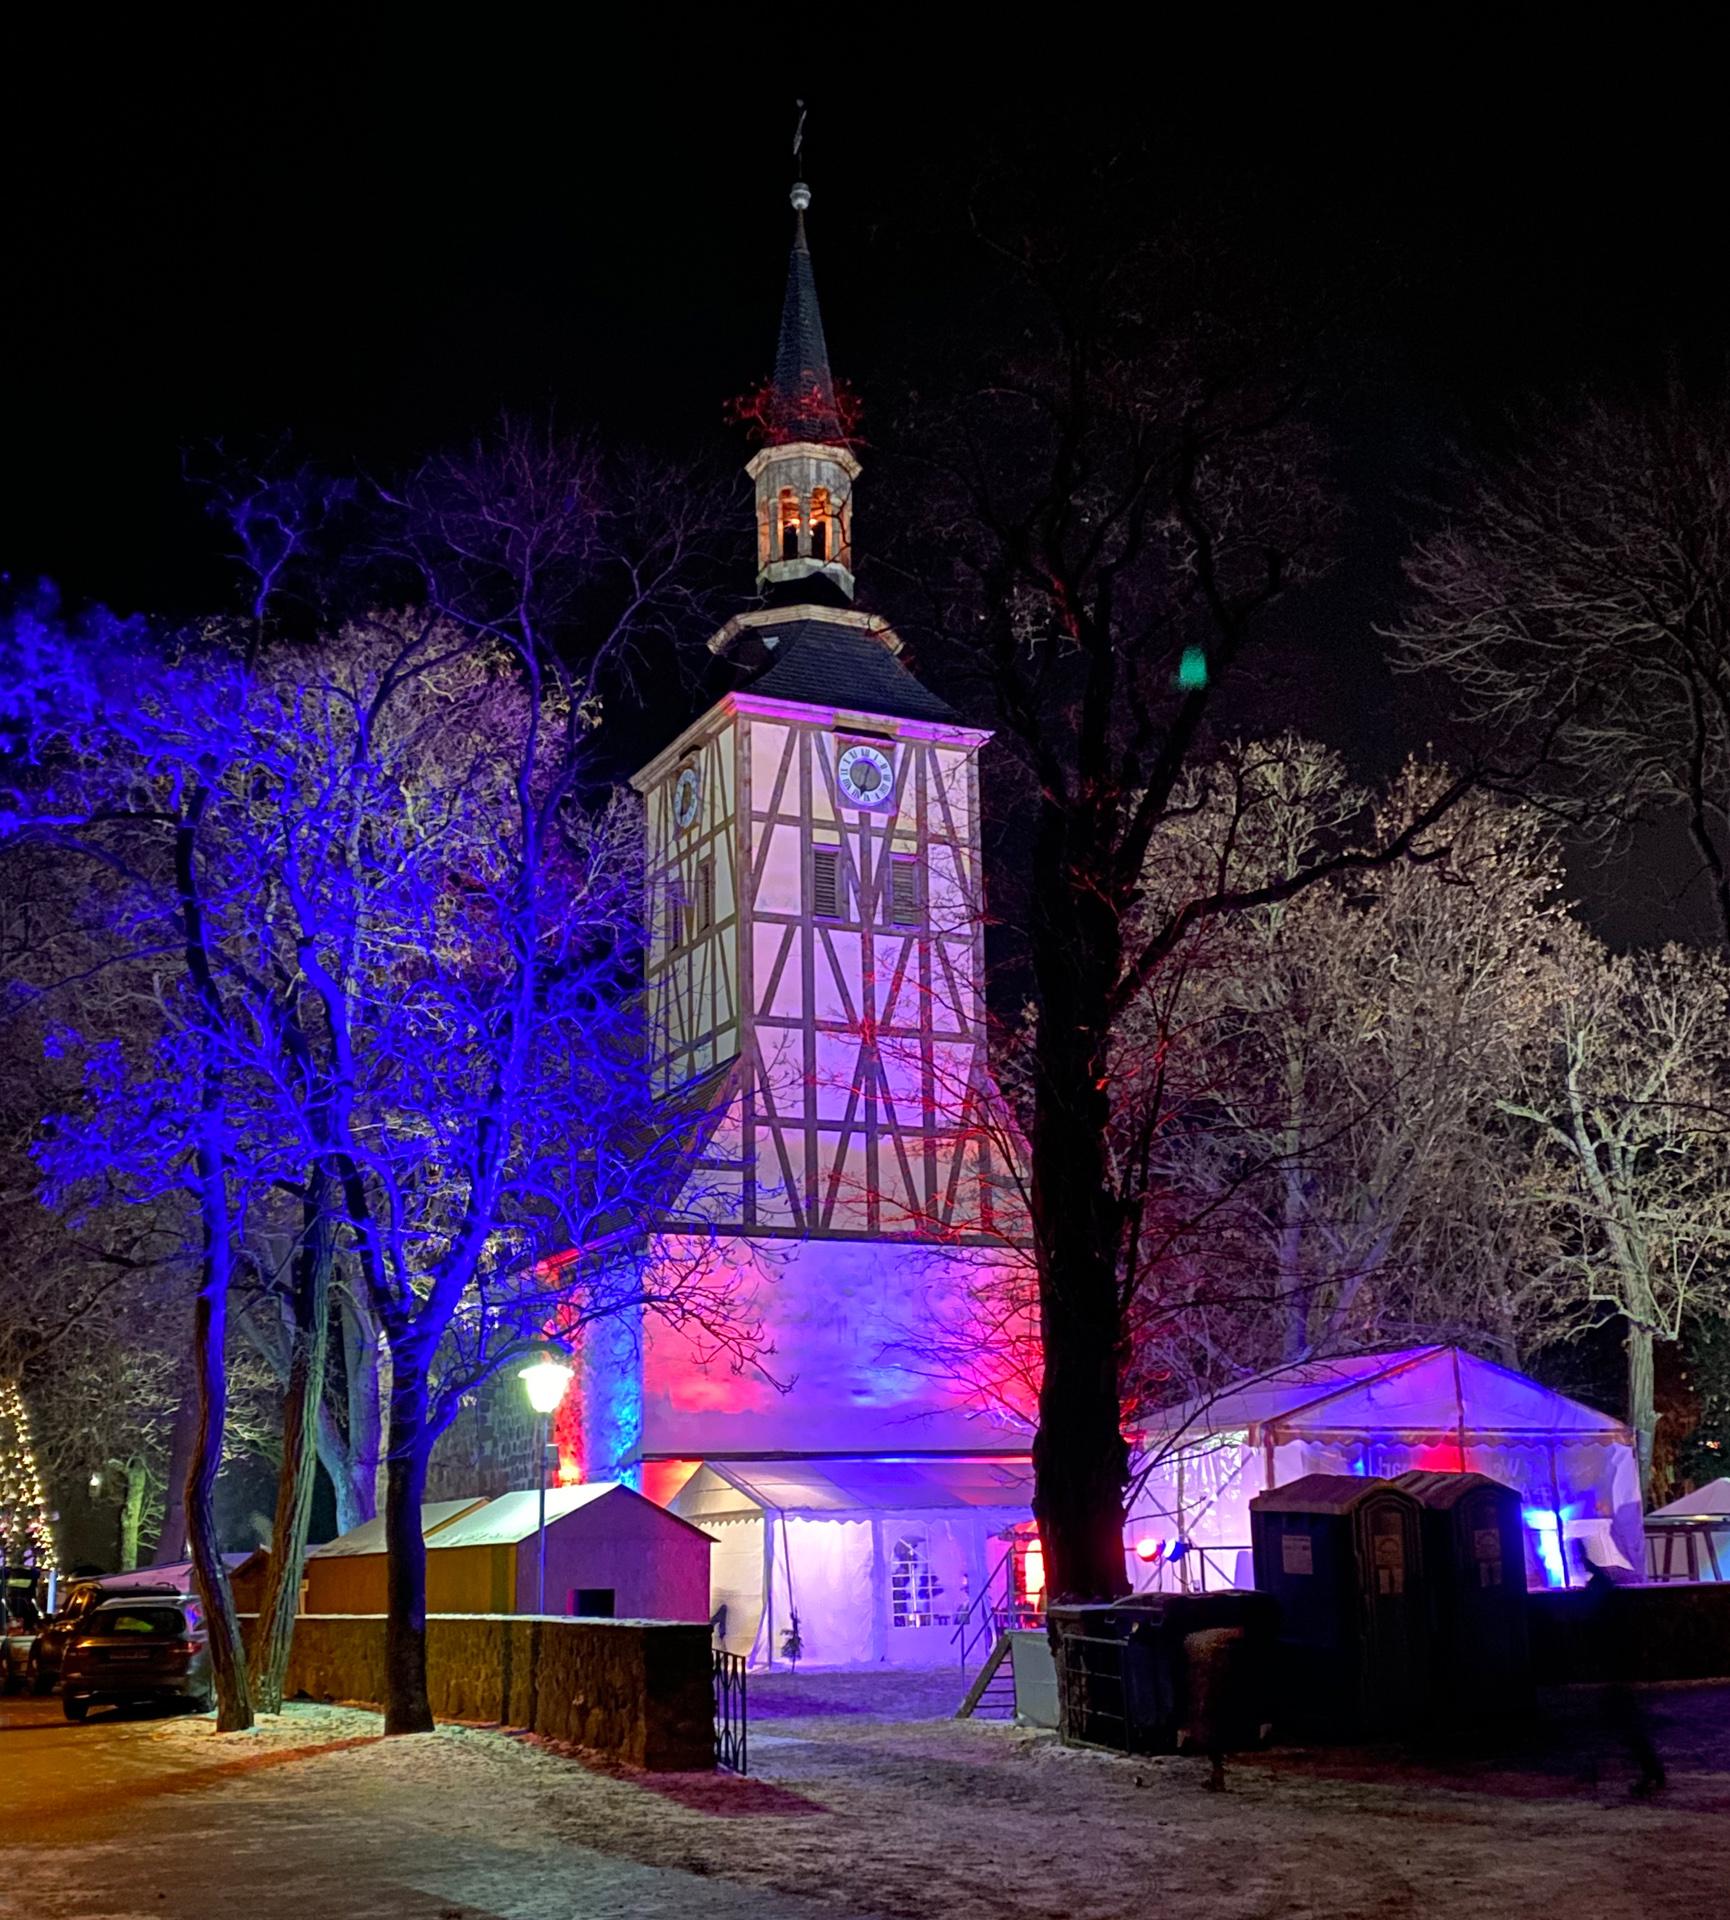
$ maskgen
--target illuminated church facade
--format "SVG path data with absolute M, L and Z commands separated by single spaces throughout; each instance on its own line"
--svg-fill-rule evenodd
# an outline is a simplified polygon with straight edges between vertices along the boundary
M 956 1618 L 1003 1567 L 1006 1531 L 1029 1517 L 1028 1429 L 985 1414 L 937 1354 L 965 1332 L 984 1267 L 1026 1257 L 1022 1206 L 1005 1157 L 1015 1146 L 987 1065 L 984 1033 L 979 752 L 986 740 L 911 674 L 888 623 L 854 606 L 854 489 L 861 472 L 836 399 L 803 226 L 809 191 L 796 186 L 796 224 L 774 376 L 759 410 L 766 443 L 747 466 L 755 488 L 759 607 L 728 622 L 708 643 L 734 684 L 634 777 L 645 811 L 653 932 L 647 967 L 660 1095 L 699 1116 L 703 1149 L 687 1190 L 662 1223 L 651 1258 L 685 1271 L 707 1261 L 760 1323 L 768 1345 L 761 1364 L 742 1368 L 652 1313 L 590 1330 L 582 1352 L 582 1452 L 588 1477 L 626 1477 L 715 1536 L 715 1603 L 725 1644 L 758 1664 L 914 1662 L 952 1658 Z

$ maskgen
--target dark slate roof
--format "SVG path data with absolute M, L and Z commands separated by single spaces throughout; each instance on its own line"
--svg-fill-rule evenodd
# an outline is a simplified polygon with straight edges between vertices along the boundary
M 803 219 L 800 211 L 790 258 L 773 380 L 775 432 L 787 438 L 839 444 L 843 437 Z
M 918 681 L 882 642 L 856 626 L 813 618 L 752 630 L 750 646 L 739 645 L 733 656 L 743 671 L 737 687 L 768 698 L 941 723 L 959 723 L 954 709 Z

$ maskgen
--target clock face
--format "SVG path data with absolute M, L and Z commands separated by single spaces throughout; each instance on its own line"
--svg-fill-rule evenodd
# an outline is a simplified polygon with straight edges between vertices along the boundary
M 888 805 L 893 797 L 894 778 L 891 760 L 885 752 L 873 745 L 854 744 L 842 753 L 837 764 L 837 775 L 843 795 L 855 805 L 863 807 L 880 807 Z
M 696 767 L 686 766 L 679 774 L 674 789 L 673 809 L 676 825 L 681 829 L 688 828 L 697 818 L 700 799 L 700 781 Z

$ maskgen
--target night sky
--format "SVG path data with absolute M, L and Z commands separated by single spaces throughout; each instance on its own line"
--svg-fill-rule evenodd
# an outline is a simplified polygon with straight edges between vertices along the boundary
M 94 23 L 11 45 L 4 138 L 10 343 L 0 364 L 0 565 L 16 582 L 52 575 L 73 599 L 174 614 L 223 602 L 232 584 L 180 462 L 213 438 L 251 449 L 287 431 L 308 455 L 381 472 L 484 426 L 505 406 L 541 409 L 670 449 L 740 443 L 721 410 L 768 371 L 784 272 L 794 96 L 807 98 L 812 242 L 834 363 L 871 408 L 916 371 L 922 341 L 968 314 L 980 271 L 965 222 L 971 186 L 993 167 L 1021 168 L 1060 196 L 1104 150 L 1121 154 L 1152 222 L 1174 205 L 1217 207 L 1275 277 L 1326 294 L 1338 343 L 1326 412 L 1355 519 L 1343 565 L 1285 619 L 1297 714 L 1375 770 L 1432 730 L 1422 694 L 1387 679 L 1371 629 L 1399 612 L 1398 558 L 1449 438 L 1491 439 L 1528 395 L 1650 386 L 1675 362 L 1693 377 L 1721 378 L 1730 341 L 1726 138 L 1708 50 L 1684 45 L 1520 46 L 1456 31 L 1429 44 L 1203 39 L 1106 29 L 1106 14 L 1040 16 L 1043 43 L 1005 14 L 980 14 L 944 46 L 911 15 L 889 35 L 826 10 L 802 18 L 737 12 L 704 39 L 674 13 L 645 11 L 640 34 L 585 12 L 550 36 L 528 20 L 456 30 L 419 16 L 286 24 L 267 41 L 150 26 L 96 41 Z M 1611 930 L 1664 901 L 1601 874 L 1584 883 Z M 870 543 L 869 454 L 860 535 Z

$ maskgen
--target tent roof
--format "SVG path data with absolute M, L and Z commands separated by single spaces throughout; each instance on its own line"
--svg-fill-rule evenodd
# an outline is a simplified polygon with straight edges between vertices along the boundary
M 381 1514 L 335 1539 L 310 1550 L 307 1558 L 331 1558 L 385 1553 L 385 1516 Z M 486 1504 L 480 1496 L 466 1499 L 426 1503 L 421 1508 L 422 1537 L 430 1536 L 460 1516 Z
M 1028 1509 L 1032 1494 L 1032 1466 L 1027 1458 L 907 1459 L 852 1458 L 763 1462 L 706 1462 L 673 1499 L 672 1511 L 693 1520 L 772 1511 L 841 1515 L 883 1511 L 980 1508 Z
M 1168 1410 L 1148 1437 L 1195 1439 L 1252 1426 L 1275 1443 L 1310 1437 L 1364 1438 L 1390 1434 L 1452 1435 L 1460 1431 L 1482 1438 L 1627 1443 L 1630 1436 L 1622 1422 L 1456 1347 L 1438 1345 L 1293 1365 L 1217 1397 Z
M 1647 1519 L 1689 1519 L 1730 1517 L 1730 1478 L 1718 1478 L 1694 1492 L 1653 1510 Z

